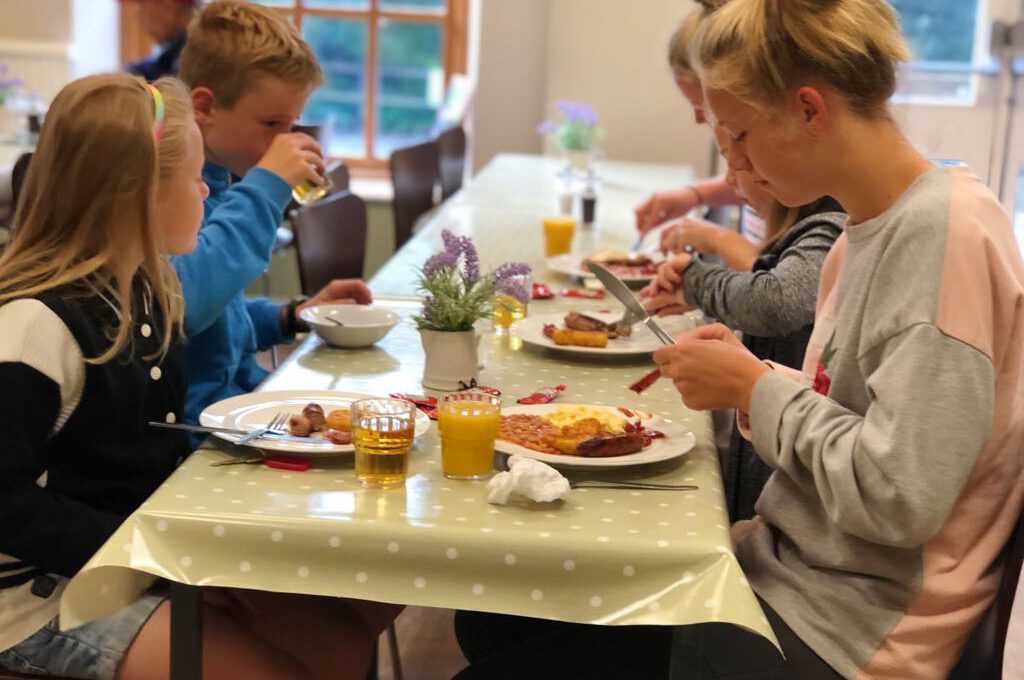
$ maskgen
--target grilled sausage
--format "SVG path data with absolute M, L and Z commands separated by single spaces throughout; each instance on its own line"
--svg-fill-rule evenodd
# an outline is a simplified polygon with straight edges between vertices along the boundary
M 348 431 L 333 429 L 327 429 L 324 434 L 326 440 L 336 445 L 346 445 L 352 443 L 352 432 Z
M 607 331 L 609 324 L 596 318 L 575 312 L 571 312 L 565 316 L 564 322 L 567 329 L 579 331 Z
M 310 403 L 302 410 L 302 415 L 308 419 L 313 431 L 321 431 L 324 427 L 325 421 L 325 417 L 323 409 L 319 404 L 314 403 Z
M 313 431 L 310 421 L 307 417 L 300 415 L 294 415 L 289 418 L 288 427 L 289 435 L 299 437 L 308 437 Z
M 611 457 L 624 455 L 640 451 L 644 445 L 644 437 L 638 433 L 626 433 L 615 435 L 600 435 L 581 442 L 577 447 L 576 455 L 584 457 Z

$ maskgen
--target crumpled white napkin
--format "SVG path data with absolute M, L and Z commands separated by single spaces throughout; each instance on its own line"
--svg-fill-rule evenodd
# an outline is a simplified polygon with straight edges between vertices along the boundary
M 569 481 L 554 468 L 540 461 L 520 455 L 511 455 L 508 460 L 509 471 L 497 473 L 488 483 L 488 503 L 506 505 L 511 494 L 516 493 L 538 502 L 548 502 L 564 498 L 570 490 Z

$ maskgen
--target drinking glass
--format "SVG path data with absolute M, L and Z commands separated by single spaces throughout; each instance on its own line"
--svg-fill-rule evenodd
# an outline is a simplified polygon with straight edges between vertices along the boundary
M 413 442 L 415 422 L 415 405 L 402 400 L 376 398 L 357 401 L 352 404 L 353 441 L 355 448 L 355 469 L 358 481 L 363 486 L 381 488 L 403 485 L 407 476 L 409 450 Z
M 439 404 L 438 419 L 442 448 L 442 470 L 445 477 L 463 480 L 478 480 L 490 477 L 493 472 L 494 445 L 500 426 L 501 398 L 480 392 L 462 392 L 445 395 Z
M 528 303 L 522 302 L 510 295 L 500 292 L 495 294 L 492 304 L 492 319 L 495 333 L 499 335 L 505 334 L 512 323 L 526 317 L 528 312 Z M 532 276 L 528 274 L 509 277 L 510 280 L 522 286 L 529 296 L 532 290 Z
M 333 188 L 333 183 L 328 175 L 323 177 L 325 183 L 321 185 L 308 180 L 292 188 L 292 198 L 301 206 L 306 206 L 316 202 L 330 194 Z
M 549 257 L 569 253 L 571 249 L 576 226 L 576 220 L 570 217 L 562 216 L 545 219 L 543 223 L 543 228 L 545 248 L 545 256 Z

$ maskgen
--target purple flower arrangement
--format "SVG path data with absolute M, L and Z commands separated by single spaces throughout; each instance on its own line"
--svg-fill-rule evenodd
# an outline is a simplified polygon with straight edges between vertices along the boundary
M 538 126 L 537 132 L 542 135 L 552 135 L 563 151 L 589 151 L 598 133 L 597 127 L 599 118 L 596 110 L 590 104 L 561 100 L 556 103 L 556 108 L 563 118 L 562 122 L 544 121 Z
M 15 77 L 8 77 L 9 67 L 7 64 L 0 64 L 0 106 L 4 103 L 8 94 L 23 86 L 23 81 Z
M 491 314 L 493 296 L 497 293 L 508 295 L 526 304 L 530 298 L 530 292 L 522 282 L 522 277 L 531 273 L 531 267 L 521 263 L 505 263 L 489 274 L 482 275 L 478 253 L 472 239 L 444 230 L 442 234 L 444 249 L 427 259 L 422 268 L 419 289 L 426 294 L 421 313 L 413 318 L 420 329 L 455 332 L 472 330 L 474 322 Z

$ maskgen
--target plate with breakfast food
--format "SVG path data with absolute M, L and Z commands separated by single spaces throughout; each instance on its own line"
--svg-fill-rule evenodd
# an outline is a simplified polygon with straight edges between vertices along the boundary
M 603 265 L 627 285 L 644 285 L 656 277 L 658 267 L 665 259 L 659 254 L 633 253 L 611 250 L 601 250 L 588 255 L 574 254 L 565 254 L 551 257 L 545 261 L 549 269 L 570 276 L 582 278 L 591 278 L 595 276 L 589 269 L 589 262 L 596 262 Z
M 232 397 L 213 404 L 203 411 L 199 419 L 202 426 L 251 431 L 266 427 L 280 414 L 287 414 L 287 419 L 279 433 L 310 440 L 309 444 L 293 441 L 276 441 L 271 437 L 259 438 L 247 444 L 265 450 L 312 457 L 331 456 L 353 452 L 351 414 L 351 405 L 354 401 L 378 397 L 371 394 L 322 390 L 294 390 L 257 392 Z M 415 436 L 420 436 L 429 429 L 430 419 L 417 409 L 415 425 Z M 239 439 L 240 435 L 215 432 L 216 436 L 233 443 Z
M 570 404 L 543 404 L 507 407 L 502 409 L 501 424 L 495 449 L 507 455 L 518 454 L 537 459 L 557 467 L 595 468 L 620 467 L 657 462 L 682 456 L 695 446 L 695 436 L 690 430 L 666 418 L 624 407 Z
M 642 355 L 652 353 L 663 344 L 643 323 L 626 324 L 622 322 L 623 312 L 594 312 L 587 314 L 568 312 L 531 315 L 513 324 L 509 331 L 512 336 L 519 338 L 526 344 L 569 353 L 600 355 Z M 695 327 L 696 321 L 692 315 L 686 314 L 659 318 L 658 323 L 673 337 Z

